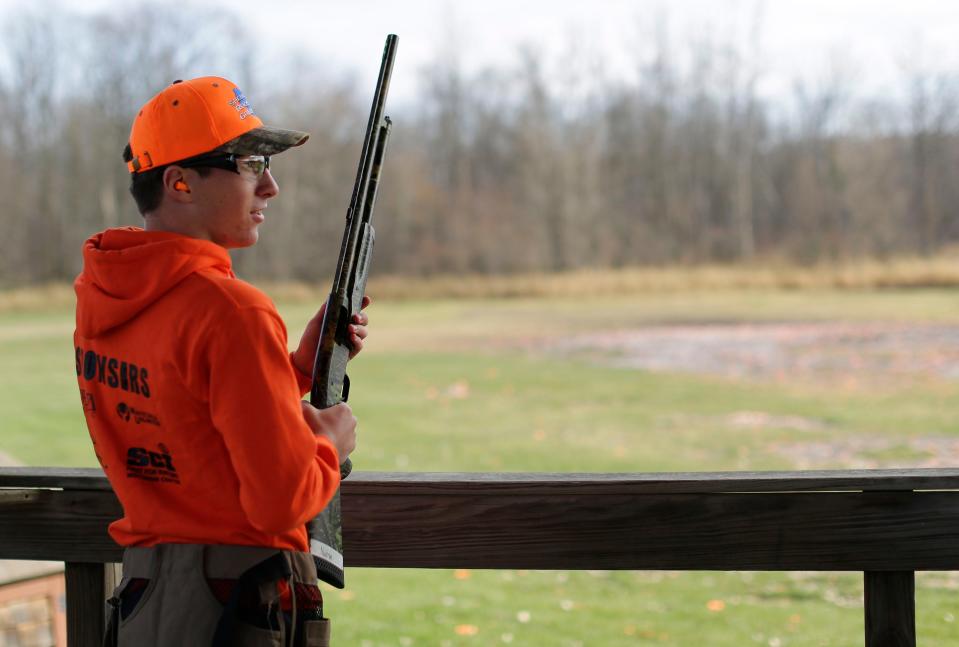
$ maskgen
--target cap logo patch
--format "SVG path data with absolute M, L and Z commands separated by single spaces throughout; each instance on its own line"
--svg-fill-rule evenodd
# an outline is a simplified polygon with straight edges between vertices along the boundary
M 249 116 L 255 116 L 255 112 L 249 102 L 240 89 L 235 87 L 233 90 L 234 94 L 234 99 L 229 102 L 229 105 L 236 109 L 241 120 Z

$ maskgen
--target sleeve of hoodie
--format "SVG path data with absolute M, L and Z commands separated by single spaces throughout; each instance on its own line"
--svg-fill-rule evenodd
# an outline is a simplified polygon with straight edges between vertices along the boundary
M 242 306 L 231 313 L 231 320 L 213 334 L 210 344 L 210 401 L 213 423 L 220 432 L 239 480 L 239 499 L 252 525 L 261 531 L 275 534 L 295 528 L 318 514 L 333 495 L 339 483 L 339 462 L 335 448 L 327 439 L 315 436 L 302 417 L 300 382 L 290 361 L 285 327 L 277 313 L 259 306 Z
M 301 372 L 295 365 L 293 352 L 289 352 L 289 360 L 296 378 L 298 387 L 301 397 L 311 392 L 312 388 L 312 376 Z

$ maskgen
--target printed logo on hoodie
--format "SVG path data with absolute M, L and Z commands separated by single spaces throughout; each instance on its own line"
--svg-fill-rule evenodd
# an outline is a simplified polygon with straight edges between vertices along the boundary
M 159 452 L 153 451 L 143 447 L 129 447 L 127 453 L 127 477 L 140 479 L 148 481 L 179 484 L 180 480 L 176 469 L 173 464 L 172 456 L 166 446 L 162 443 L 158 445 Z
M 150 398 L 151 394 L 147 369 L 125 361 L 99 354 L 92 350 L 85 350 L 76 346 L 75 353 L 77 375 L 90 382 L 94 381 L 112 388 L 118 388 L 128 392 Z
M 138 425 L 142 423 L 148 424 L 156 426 L 160 426 L 160 422 L 155 414 L 133 407 L 124 402 L 120 402 L 116 408 L 116 412 L 121 419 L 126 422 L 133 422 Z

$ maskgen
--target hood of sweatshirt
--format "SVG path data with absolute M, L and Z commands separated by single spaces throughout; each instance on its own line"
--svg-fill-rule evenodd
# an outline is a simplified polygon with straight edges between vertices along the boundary
M 133 227 L 106 230 L 89 238 L 83 245 L 83 270 L 74 283 L 77 299 L 76 322 L 78 333 L 87 338 L 94 338 L 128 321 L 165 294 L 184 279 L 197 272 L 208 272 L 233 277 L 230 256 L 225 249 L 214 243 L 169 232 L 145 230 Z

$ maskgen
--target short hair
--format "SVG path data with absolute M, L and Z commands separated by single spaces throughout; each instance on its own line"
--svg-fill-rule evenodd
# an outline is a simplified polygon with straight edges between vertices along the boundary
M 138 173 L 131 174 L 131 180 L 129 188 L 131 194 L 141 215 L 144 215 L 160 206 L 163 194 L 163 173 L 169 164 Z M 205 167 L 194 167 L 198 174 L 202 177 L 209 175 L 212 169 Z M 129 143 L 124 150 L 123 156 L 125 161 L 133 158 Z

